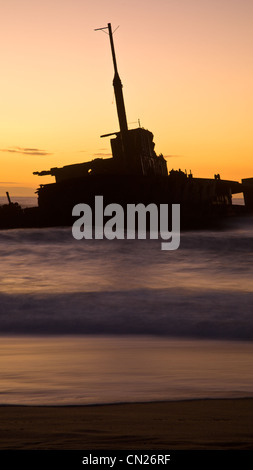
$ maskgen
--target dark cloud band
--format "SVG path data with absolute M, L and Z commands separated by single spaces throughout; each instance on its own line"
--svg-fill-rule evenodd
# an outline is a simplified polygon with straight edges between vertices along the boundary
M 49 153 L 43 150 L 36 148 L 29 148 L 15 147 L 11 147 L 13 148 L 5 149 L 0 149 L 1 152 L 15 153 L 18 154 L 27 155 L 40 156 L 44 156 L 51 155 L 51 153 Z

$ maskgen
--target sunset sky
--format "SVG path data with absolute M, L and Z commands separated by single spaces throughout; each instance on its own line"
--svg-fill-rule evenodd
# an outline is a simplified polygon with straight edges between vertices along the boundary
M 212 177 L 219 172 L 222 178 L 239 180 L 245 177 L 253 177 L 253 134 L 252 130 L 253 88 L 253 0 L 5 0 L 0 0 L 0 58 L 1 62 L 0 151 L 0 196 L 7 191 L 12 195 L 32 195 L 40 183 L 54 182 L 54 178 L 34 176 L 32 172 L 89 160 L 98 156 L 110 157 L 110 139 L 101 139 L 99 135 L 119 130 L 112 85 L 113 71 L 109 39 L 103 32 L 93 30 L 111 23 L 114 30 L 119 26 L 114 36 L 120 76 L 122 80 L 129 128 L 137 127 L 139 118 L 142 126 L 153 132 L 157 152 L 167 157 L 168 168 L 191 170 L 195 177 Z

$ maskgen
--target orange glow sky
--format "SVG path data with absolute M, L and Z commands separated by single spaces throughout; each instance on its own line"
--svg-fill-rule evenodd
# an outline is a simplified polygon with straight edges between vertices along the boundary
M 239 180 L 244 177 L 253 177 L 252 157 L 253 153 L 252 119 L 253 101 L 253 62 L 252 58 L 253 42 L 253 0 L 10 0 L 0 0 L 0 56 L 1 60 L 0 153 L 0 196 L 7 190 L 12 195 L 32 195 L 40 183 L 54 182 L 54 178 L 34 176 L 32 172 L 89 160 L 98 156 L 110 156 L 110 139 L 100 139 L 101 134 L 119 130 L 112 87 L 113 69 L 108 36 L 101 32 L 94 32 L 94 28 L 104 27 L 111 21 L 113 29 L 120 25 L 114 37 L 120 75 L 123 83 L 127 115 L 130 128 L 137 127 L 139 118 L 142 126 L 153 132 L 157 152 L 168 156 L 168 168 L 191 170 L 194 176 L 212 177 L 219 172 L 222 178 Z

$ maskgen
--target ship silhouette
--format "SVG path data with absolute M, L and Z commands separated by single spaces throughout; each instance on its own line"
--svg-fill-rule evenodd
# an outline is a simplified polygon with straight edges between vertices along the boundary
M 85 203 L 93 207 L 95 202 L 95 196 L 102 195 L 104 199 L 104 204 L 117 203 L 124 207 L 128 204 L 180 204 L 181 214 L 181 226 L 187 228 L 207 227 L 229 216 L 252 212 L 253 208 L 253 178 L 244 179 L 240 182 L 221 179 L 219 174 L 215 174 L 213 179 L 207 178 L 195 178 L 190 171 L 189 175 L 180 169 L 168 171 L 167 163 L 163 155 L 156 155 L 153 133 L 139 126 L 133 129 L 128 128 L 122 84 L 118 70 L 111 23 L 105 27 L 98 30 L 106 30 L 109 35 L 114 71 L 113 85 L 119 125 L 119 130 L 100 136 L 104 138 L 110 137 L 112 158 L 97 158 L 87 162 L 67 165 L 33 173 L 40 176 L 50 175 L 55 178 L 55 182 L 48 184 L 41 184 L 37 191 L 38 197 L 38 207 L 22 209 L 11 202 L 9 197 L 9 204 L 0 208 L 0 227 L 4 228 L 23 227 L 35 227 L 69 225 L 73 224 L 72 210 L 76 204 Z M 236 206 L 232 204 L 232 194 L 244 193 L 245 206 Z

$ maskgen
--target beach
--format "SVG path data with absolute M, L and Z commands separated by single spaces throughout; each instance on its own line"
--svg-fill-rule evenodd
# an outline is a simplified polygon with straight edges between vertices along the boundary
M 74 450 L 97 449 L 129 450 L 138 449 L 157 450 L 253 450 L 253 398 L 243 399 L 213 399 L 124 404 L 85 406 L 0 406 L 0 450 Z
M 1 372 L 0 409 L 0 447 L 3 451 L 26 450 L 144 450 L 252 450 L 253 386 L 252 378 L 253 336 L 252 305 L 253 299 L 252 268 L 253 264 L 252 241 L 253 220 L 249 219 L 244 225 L 217 232 L 182 233 L 180 250 L 164 255 L 157 240 L 118 240 L 115 244 L 105 240 L 88 240 L 78 245 L 67 228 L 1 232 L 0 251 L 2 264 L 0 290 L 0 350 Z

